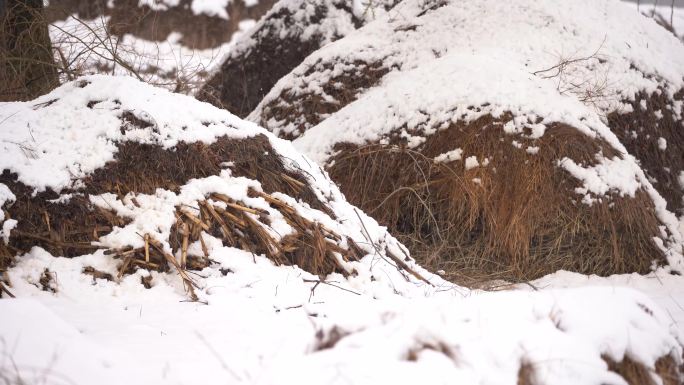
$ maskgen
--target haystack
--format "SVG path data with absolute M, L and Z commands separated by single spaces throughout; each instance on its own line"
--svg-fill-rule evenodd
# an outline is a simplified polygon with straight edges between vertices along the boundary
M 346 196 L 395 232 L 420 260 L 465 282 L 486 278 L 529 279 L 560 269 L 599 274 L 648 271 L 655 263 L 680 267 L 680 237 L 674 215 L 666 210 L 666 202 L 656 190 L 665 184 L 643 171 L 604 117 L 615 111 L 625 111 L 642 93 L 660 92 L 673 107 L 682 108 L 675 96 L 684 84 L 684 46 L 664 29 L 625 6 L 612 1 L 575 1 L 559 6 L 556 2 L 518 0 L 512 3 L 485 1 L 459 2 L 406 0 L 395 7 L 391 14 L 314 53 L 276 85 L 249 117 L 283 138 L 296 138 L 295 146 L 326 166 L 332 178 L 341 185 Z M 674 139 L 672 156 L 681 156 Z M 642 164 L 646 155 L 635 152 Z M 662 108 L 677 116 L 677 110 Z M 660 159 L 661 168 L 670 161 Z
M 95 0 L 52 0 L 46 10 L 49 21 L 62 20 L 73 14 L 82 19 L 88 20 L 104 16 L 108 17 L 109 32 L 118 37 L 128 34 L 150 41 L 164 41 L 173 33 L 179 33 L 183 36 L 180 41 L 183 45 L 197 49 L 213 48 L 230 41 L 232 34 L 238 31 L 240 22 L 247 20 L 258 20 L 273 6 L 274 0 L 246 1 L 238 0 L 226 2 L 222 1 L 207 1 L 185 0 L 167 2 L 162 1 L 115 0 L 110 2 Z
M 128 78 L 94 76 L 70 83 L 34 101 L 3 106 L 2 156 L 0 160 L 0 203 L 4 211 L 0 269 L 6 269 L 14 257 L 39 246 L 56 256 L 72 257 L 104 250 L 104 254 L 120 260 L 118 278 L 140 268 L 161 271 L 173 269 L 180 275 L 194 299 L 193 280 L 187 270 L 200 270 L 213 263 L 208 253 L 216 238 L 225 245 L 268 257 L 277 264 L 296 265 L 313 274 L 324 276 L 335 272 L 349 277 L 357 274 L 356 263 L 369 254 L 378 253 L 392 265 L 420 279 L 403 247 L 372 220 L 345 202 L 343 196 L 315 164 L 299 154 L 286 142 L 221 110 L 189 98 L 160 90 Z
M 667 200 L 667 208 L 680 216 L 684 214 L 684 89 L 669 87 L 665 83 L 652 92 L 645 91 L 638 94 L 635 99 L 629 102 L 627 107 L 610 112 L 607 116 L 609 128 L 618 136 L 629 152 L 637 158 L 659 192 Z
M 225 109 L 242 118 L 250 113 L 278 80 L 300 64 L 308 55 L 325 45 L 341 38 L 368 22 L 388 11 L 397 2 L 393 0 L 372 1 L 368 2 L 359 0 L 282 0 L 245 36 L 240 38 L 223 62 L 220 68 L 198 93 L 197 98 Z

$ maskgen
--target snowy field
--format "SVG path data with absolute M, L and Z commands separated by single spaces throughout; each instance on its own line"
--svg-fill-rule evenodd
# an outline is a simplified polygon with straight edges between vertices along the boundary
M 19 373 L 25 383 L 104 384 L 342 384 L 413 383 L 516 384 L 521 359 L 540 372 L 540 384 L 624 384 L 606 369 L 599 353 L 603 348 L 616 358 L 626 352 L 649 359 L 675 347 L 681 335 L 684 313 L 680 303 L 684 297 L 684 279 L 663 274 L 593 278 L 562 272 L 534 283 L 540 290 L 525 289 L 486 293 L 451 287 L 432 289 L 416 287 L 408 298 L 390 293 L 357 295 L 344 281 L 335 281 L 341 288 L 304 282 L 307 274 L 296 268 L 273 267 L 261 257 L 254 263 L 248 254 L 222 249 L 226 257 L 222 266 L 235 271 L 224 277 L 214 271 L 203 271 L 207 305 L 186 301 L 174 277 L 155 274 L 155 286 L 147 291 L 140 283 L 141 273 L 126 277 L 119 285 L 79 274 L 83 265 L 102 258 L 56 259 L 37 250 L 9 272 L 18 300 L 0 300 L 3 323 L 0 333 L 4 342 L 2 364 L 6 378 Z M 44 266 L 56 273 L 58 294 L 47 293 L 34 286 Z M 333 348 L 321 350 L 321 345 L 347 334 Z M 550 289 L 567 285 L 576 289 Z
M 348 277 L 335 273 L 320 278 L 295 266 L 277 266 L 265 256 L 223 245 L 219 239 L 206 236 L 212 266 L 189 273 L 197 284 L 198 301 L 191 301 L 177 270 L 163 273 L 141 269 L 118 278 L 119 262 L 101 250 L 75 258 L 57 258 L 38 246 L 18 257 L 4 278 L 15 298 L 0 298 L 0 385 L 67 384 L 204 384 L 345 384 L 626 385 L 626 381 L 609 369 L 605 358 L 618 362 L 628 358 L 654 372 L 658 359 L 670 355 L 680 365 L 684 359 L 684 275 L 667 266 L 646 275 L 631 274 L 600 277 L 561 271 L 526 284 L 502 284 L 493 291 L 473 290 L 454 285 L 408 261 L 427 283 L 393 265 L 376 245 L 403 251 L 403 247 L 381 226 L 349 204 L 321 168 L 287 142 L 261 128 L 190 97 L 169 92 L 176 89 L 190 94 L 230 49 L 232 43 L 209 51 L 189 51 L 178 44 L 178 35 L 163 43 L 152 43 L 126 36 L 115 43 L 91 32 L 101 30 L 106 20 L 82 23 L 72 18 L 51 28 L 52 37 L 78 73 L 102 72 L 113 75 L 137 74 L 158 89 L 128 77 L 92 76 L 82 88 L 77 80 L 29 103 L 0 103 L 0 169 L 17 173 L 20 182 L 37 189 L 63 190 L 113 159 L 119 142 L 149 143 L 170 148 L 182 141 L 212 143 L 223 134 L 239 140 L 263 134 L 279 155 L 297 160 L 317 194 L 329 200 L 333 216 L 282 195 L 307 217 L 367 245 L 362 260 L 343 265 L 356 272 Z M 153 194 L 139 194 L 121 199 L 110 193 L 91 198 L 94 205 L 106 206 L 132 221 L 102 238 L 99 244 L 107 247 L 140 246 L 139 232 L 154 234 L 162 244 L 168 240 L 176 205 L 197 206 L 207 193 L 219 191 L 262 210 L 271 210 L 265 201 L 247 196 L 248 188 L 260 188 L 260 182 L 232 175 L 229 166 L 219 175 L 188 181 L 178 193 L 160 188 Z M 7 243 L 17 222 L 0 211 L 0 242 Z M 155 128 L 124 128 L 121 111 L 129 111 Z M 271 212 L 275 219 L 269 226 L 273 238 L 289 231 L 284 219 Z M 7 186 L 0 183 L 0 207 L 17 199 Z M 110 280 L 83 273 L 88 266 L 111 276 Z M 546 109 L 561 98 L 536 100 Z M 199 254 L 204 246 L 194 242 L 188 250 Z M 683 11 L 674 27 L 684 32 Z M 242 32 L 253 25 L 245 21 Z

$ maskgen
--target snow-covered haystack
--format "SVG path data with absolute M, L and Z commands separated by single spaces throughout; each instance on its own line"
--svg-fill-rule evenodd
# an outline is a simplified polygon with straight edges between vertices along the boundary
M 338 190 L 314 163 L 299 154 L 286 142 L 213 106 L 143 84 L 131 78 L 94 76 L 66 84 L 51 93 L 31 102 L 2 105 L 2 156 L 0 160 L 0 203 L 3 209 L 2 242 L 3 268 L 9 263 L 11 255 L 24 253 L 39 245 L 53 255 L 73 257 L 103 249 L 114 258 L 120 259 L 118 277 L 141 268 L 162 271 L 175 267 L 192 292 L 192 279 L 185 273 L 185 269 L 200 270 L 211 263 L 207 244 L 213 236 L 227 245 L 268 257 L 278 264 L 296 265 L 310 273 L 325 276 L 334 272 L 346 276 L 359 274 L 354 264 L 372 252 L 418 277 L 409 265 L 411 261 L 401 245 L 371 220 L 348 204 Z
M 124 77 L 90 76 L 67 84 L 29 103 L 0 103 L 0 196 L 3 262 L 0 289 L 9 289 L 18 299 L 0 299 L 0 380 L 7 383 L 146 384 L 238 382 L 276 384 L 366 383 L 414 384 L 431 378 L 435 381 L 506 385 L 609 384 L 681 384 L 682 340 L 673 320 L 644 294 L 617 287 L 483 293 L 454 286 L 414 264 L 397 241 L 373 220 L 349 204 L 321 169 L 285 141 L 216 107 Z M 188 304 L 181 282 L 201 303 Z
M 108 32 L 120 37 L 129 34 L 149 41 L 163 41 L 173 34 L 181 34 L 180 42 L 185 46 L 200 49 L 213 48 L 230 41 L 232 34 L 239 30 L 239 22 L 249 19 L 257 20 L 267 12 L 273 4 L 275 0 L 119 0 L 106 1 L 101 0 L 51 0 L 46 10 L 48 20 L 52 21 L 65 19 L 73 14 L 82 19 L 92 19 L 104 16 L 108 18 Z
M 276 4 L 252 30 L 238 41 L 234 49 L 225 57 L 220 69 L 207 82 L 197 96 L 201 100 L 209 102 L 242 117 L 250 113 L 280 78 L 287 74 L 298 65 L 310 54 L 326 44 L 341 38 L 368 22 L 383 14 L 397 2 L 393 0 L 370 1 L 358 0 L 282 0 Z
M 529 278 L 560 269 L 599 274 L 648 270 L 654 261 L 680 265 L 680 239 L 674 215 L 666 211 L 666 205 L 636 161 L 607 125 L 610 112 L 627 111 L 639 95 L 660 92 L 672 108 L 659 111 L 674 136 L 681 130 L 681 104 L 676 95 L 684 83 L 684 46 L 666 30 L 617 1 L 580 0 L 568 2 L 517 0 L 511 3 L 482 0 L 465 2 L 405 0 L 390 11 L 386 16 L 317 51 L 278 83 L 249 117 L 283 138 L 296 138 L 295 146 L 326 166 L 347 197 L 396 233 L 421 260 L 459 275 L 471 270 L 512 278 Z M 673 174 L 681 161 L 682 140 L 675 139 L 660 151 L 680 158 L 671 166 Z M 665 134 L 649 133 L 639 136 L 643 142 Z
M 634 100 L 630 101 L 627 108 L 611 112 L 607 117 L 609 126 L 631 154 L 636 157 L 660 194 L 666 199 L 669 209 L 681 216 L 684 212 L 684 88 L 673 94 L 672 89 L 668 89 L 667 83 L 655 90 L 640 92 Z M 680 51 L 684 49 L 683 45 Z

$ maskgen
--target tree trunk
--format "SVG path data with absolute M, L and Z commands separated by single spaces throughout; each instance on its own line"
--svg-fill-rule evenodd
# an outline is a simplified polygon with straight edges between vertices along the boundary
M 46 93 L 58 85 L 58 75 L 54 60 L 47 24 L 43 16 L 43 0 L 0 0 L 0 19 L 2 23 L 0 33 L 0 101 L 23 100 L 29 100 Z

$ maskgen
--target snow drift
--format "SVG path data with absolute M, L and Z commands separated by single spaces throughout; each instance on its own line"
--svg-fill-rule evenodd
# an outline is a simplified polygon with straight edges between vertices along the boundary
M 562 268 L 597 274 L 647 270 L 655 259 L 681 269 L 680 239 L 676 219 L 666 208 L 665 185 L 681 190 L 681 185 L 666 182 L 678 174 L 681 119 L 684 49 L 679 41 L 660 26 L 617 1 L 518 1 L 506 3 L 485 0 L 466 2 L 406 0 L 382 18 L 317 51 L 276 85 L 249 117 L 283 138 L 295 139 L 295 146 L 325 166 L 349 199 L 388 226 L 421 260 L 459 275 L 465 268 L 511 279 L 530 279 Z M 642 95 L 659 95 L 665 106 L 643 108 L 661 116 L 668 127 L 661 130 L 659 120 L 643 128 L 629 147 L 619 140 L 629 128 L 612 123 L 614 115 L 629 112 Z M 630 153 L 637 141 L 660 141 L 660 152 Z M 677 159 L 669 169 L 664 169 L 663 153 Z M 652 172 L 654 163 L 668 176 Z

